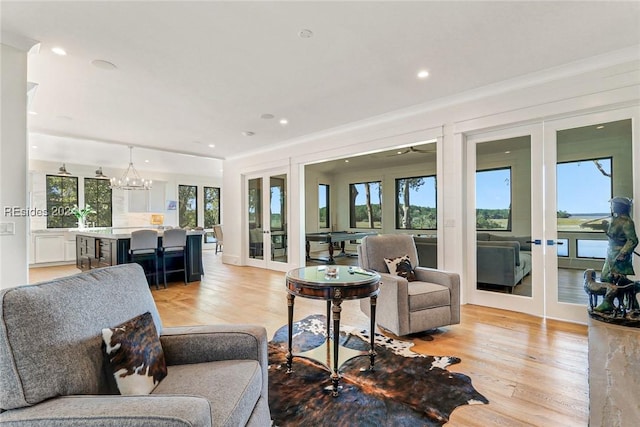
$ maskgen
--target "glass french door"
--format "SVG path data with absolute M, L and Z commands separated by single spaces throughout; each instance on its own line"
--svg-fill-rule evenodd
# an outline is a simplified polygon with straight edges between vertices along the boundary
M 469 303 L 516 311 L 541 316 L 544 312 L 544 270 L 543 219 L 542 126 L 527 126 L 476 135 L 467 136 L 467 214 L 467 278 L 467 299 Z
M 637 166 L 640 159 L 637 137 L 633 124 L 638 117 L 638 109 L 622 109 L 549 122 L 545 124 L 545 164 L 550 165 L 547 169 L 548 178 L 545 190 L 547 194 L 546 231 L 545 241 L 564 244 L 548 246 L 547 268 L 545 276 L 546 290 L 546 316 L 554 318 L 583 323 L 587 321 L 588 296 L 584 290 L 584 275 L 586 270 L 594 270 L 598 281 L 606 257 L 608 242 L 604 227 L 611 219 L 610 199 L 614 197 L 628 197 L 638 201 L 638 188 L 634 184 L 638 178 Z M 632 280 L 638 280 L 640 269 L 639 257 L 634 256 L 635 277 L 631 276 Z M 638 225 L 637 215 L 632 215 Z M 635 205 L 635 214 L 639 211 Z
M 248 265 L 282 271 L 287 271 L 289 267 L 288 234 L 288 202 L 287 198 L 288 188 L 288 175 L 285 171 L 246 177 L 246 236 L 245 241 L 247 250 L 246 263 Z
M 467 265 L 467 302 L 572 322 L 587 323 L 588 296 L 584 290 L 584 273 L 591 268 L 599 279 L 609 243 L 602 224 L 611 219 L 610 199 L 614 197 L 628 197 L 635 200 L 632 215 L 637 224 L 640 213 L 637 165 L 640 161 L 638 121 L 640 109 L 627 108 L 551 121 L 541 124 L 467 136 Z M 640 276 L 640 257 L 633 256 L 635 274 L 631 279 L 638 280 Z M 513 248 L 519 246 L 519 253 L 512 264 Z

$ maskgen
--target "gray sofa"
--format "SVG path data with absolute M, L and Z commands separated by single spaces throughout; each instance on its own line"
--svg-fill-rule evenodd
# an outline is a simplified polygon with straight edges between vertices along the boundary
M 163 328 L 161 321 L 142 269 L 136 264 L 124 264 L 38 284 L 5 289 L 0 292 L 0 424 L 10 426 L 209 426 L 267 426 L 271 424 L 267 393 L 268 381 L 267 342 L 266 331 L 262 326 L 228 325 Z M 119 396 L 112 377 L 105 369 L 106 359 L 103 353 L 101 329 L 115 326 L 145 312 L 151 313 L 159 335 L 167 364 L 167 375 L 149 395 Z
M 504 286 L 512 288 L 521 282 L 531 271 L 531 248 L 530 237 L 507 236 L 488 233 L 477 233 L 477 282 L 486 284 Z M 436 268 L 437 262 L 437 242 L 436 238 L 413 236 L 415 241 L 421 266 Z

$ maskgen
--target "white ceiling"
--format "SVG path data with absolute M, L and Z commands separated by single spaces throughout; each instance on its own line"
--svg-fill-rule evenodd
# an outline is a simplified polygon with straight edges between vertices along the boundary
M 29 130 L 42 139 L 34 156 L 83 164 L 101 141 L 115 146 L 119 163 L 128 158 L 127 145 L 219 158 L 230 158 L 391 111 L 424 105 L 471 90 L 586 58 L 640 45 L 640 2 L 533 1 L 488 2 L 478 1 L 456 2 L 415 1 L 411 2 L 305 2 L 238 1 L 156 2 L 22 2 L 1 1 L 1 32 L 40 41 L 40 52 L 29 56 L 29 81 L 38 83 L 28 122 Z M 118 69 L 107 70 L 91 65 L 95 59 L 111 61 Z M 68 54 L 61 57 L 50 52 L 54 46 L 64 47 Z M 301 38 L 298 34 L 303 28 L 313 31 L 313 38 Z M 415 74 L 425 68 L 431 76 L 421 81 Z M 275 116 L 271 120 L 260 118 L 265 112 Z M 280 117 L 290 120 L 286 126 L 279 124 Z M 243 131 L 255 132 L 255 136 L 242 136 Z M 47 134 L 63 137 L 46 139 Z M 64 138 L 68 145 L 57 145 Z

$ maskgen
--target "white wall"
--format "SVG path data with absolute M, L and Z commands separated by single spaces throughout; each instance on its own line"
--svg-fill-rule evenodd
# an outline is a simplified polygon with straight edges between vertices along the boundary
M 15 217 L 5 215 L 5 208 L 16 207 L 25 208 L 27 204 L 27 146 L 26 142 L 27 82 L 27 56 L 26 51 L 1 44 L 1 106 L 0 113 L 1 119 L 0 162 L 0 207 L 3 211 L 0 222 L 4 224 L 13 224 L 14 235 L 0 235 L 0 289 L 27 283 L 28 277 L 27 216 Z
M 304 265 L 303 251 L 294 249 L 304 247 L 302 232 L 306 223 L 302 204 L 305 199 L 305 176 L 303 166 L 306 164 L 362 154 L 376 150 L 389 149 L 438 137 L 438 203 L 440 214 L 441 268 L 461 272 L 463 282 L 465 278 L 465 243 L 470 232 L 475 237 L 475 230 L 466 230 L 466 170 L 465 147 L 466 135 L 501 128 L 534 123 L 542 123 L 546 120 L 638 104 L 640 100 L 640 75 L 628 71 L 640 68 L 640 60 L 637 47 L 603 57 L 594 58 L 466 93 L 454 98 L 427 103 L 414 109 L 395 112 L 288 142 L 278 148 L 248 156 L 228 160 L 225 165 L 224 180 L 223 210 L 225 214 L 225 262 L 242 263 L 243 246 L 244 176 L 255 171 L 264 170 L 275 164 L 289 164 L 292 180 L 299 179 L 300 183 L 292 183 L 293 190 L 290 223 L 291 263 Z M 302 212 L 298 219 L 294 212 Z

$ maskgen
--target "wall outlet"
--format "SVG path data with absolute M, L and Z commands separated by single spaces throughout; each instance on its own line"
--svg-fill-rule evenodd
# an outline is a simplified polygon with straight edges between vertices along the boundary
M 15 233 L 15 223 L 13 222 L 0 222 L 0 235 L 14 235 Z

